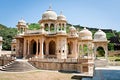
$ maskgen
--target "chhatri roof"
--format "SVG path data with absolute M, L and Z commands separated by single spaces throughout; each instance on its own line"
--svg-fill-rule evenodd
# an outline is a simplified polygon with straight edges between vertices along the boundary
M 99 29 L 94 35 L 94 41 L 107 41 L 107 40 L 105 32 L 103 32 L 103 31 Z
M 51 5 L 48 10 L 45 11 L 42 15 L 42 20 L 46 20 L 50 19 L 53 20 L 57 20 L 57 16 L 56 12 L 53 11 L 51 7 Z

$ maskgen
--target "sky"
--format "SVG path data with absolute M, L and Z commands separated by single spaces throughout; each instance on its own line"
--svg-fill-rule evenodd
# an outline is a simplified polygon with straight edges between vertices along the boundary
M 50 4 L 52 6 L 52 10 L 53 10 L 59 15 L 61 11 L 62 11 L 65 16 L 66 16 L 68 23 L 75 25 L 79 25 L 87 27 L 97 28 L 106 29 L 113 29 L 119 31 L 120 31 L 120 0 L 0 0 L 0 24 L 7 25 L 5 26 L 12 27 L 16 27 L 18 21 L 22 18 L 28 23 L 38 23 L 38 21 L 42 18 L 42 14 L 47 10 L 48 10 Z

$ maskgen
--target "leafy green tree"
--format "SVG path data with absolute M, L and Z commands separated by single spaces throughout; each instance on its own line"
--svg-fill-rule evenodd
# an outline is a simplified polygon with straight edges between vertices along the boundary
M 110 33 L 106 33 L 107 39 L 109 39 L 114 36 L 114 34 L 109 32 Z
M 108 43 L 108 50 L 113 51 L 114 49 L 114 43 Z
M 27 29 L 32 30 L 36 30 L 40 29 L 40 24 L 34 23 L 31 24 L 27 26 L 30 27 Z
M 17 29 L 15 28 L 5 28 L 1 30 L 0 31 L 0 36 L 4 37 L 3 38 L 3 47 L 2 45 L 3 49 L 4 50 L 11 50 L 11 42 L 13 38 L 14 38 L 17 33 Z

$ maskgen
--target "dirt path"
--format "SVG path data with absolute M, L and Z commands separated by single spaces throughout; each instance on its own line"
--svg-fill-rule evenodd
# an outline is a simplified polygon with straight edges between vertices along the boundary
M 38 71 L 24 72 L 0 72 L 0 80 L 71 80 L 71 78 L 72 74 L 62 73 L 55 71 L 43 71 L 38 70 Z

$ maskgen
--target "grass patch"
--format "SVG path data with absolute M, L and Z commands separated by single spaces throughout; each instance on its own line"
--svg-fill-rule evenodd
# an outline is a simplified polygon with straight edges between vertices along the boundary
M 120 57 L 119 56 L 115 56 L 113 57 L 109 57 L 107 58 L 111 61 L 120 61 Z
M 33 72 L 25 72 L 23 73 L 19 72 L 21 73 L 16 72 L 18 73 L 8 72 L 7 73 L 5 72 L 1 73 L 3 72 L 0 72 L 0 80 L 71 80 L 72 74 L 66 74 L 54 71 L 37 71 Z

